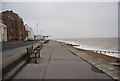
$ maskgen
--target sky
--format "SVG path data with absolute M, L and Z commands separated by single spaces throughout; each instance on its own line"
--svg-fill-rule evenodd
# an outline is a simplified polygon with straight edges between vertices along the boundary
M 118 3 L 116 2 L 2 2 L 2 11 L 11 10 L 16 13 L 23 19 L 24 23 L 25 24 L 26 24 L 30 27 L 31 27 L 35 35 L 36 34 L 49 35 L 53 37 L 51 38 L 84 38 L 107 37 L 117 37 L 118 35 Z M 38 23 L 38 29 L 36 24 L 36 23 Z

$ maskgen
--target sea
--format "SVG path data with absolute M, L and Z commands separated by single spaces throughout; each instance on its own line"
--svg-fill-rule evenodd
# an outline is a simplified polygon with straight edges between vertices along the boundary
M 116 37 L 112 37 L 110 38 L 74 38 L 62 39 L 59 40 L 63 41 L 68 42 L 70 43 L 70 42 L 74 43 L 78 45 L 79 43 L 79 46 L 76 46 L 79 48 L 89 50 L 95 50 L 104 51 L 117 52 L 115 53 L 108 53 L 110 52 L 106 53 L 102 53 L 105 54 L 106 54 L 106 55 L 115 57 L 120 58 L 118 46 L 118 38 Z

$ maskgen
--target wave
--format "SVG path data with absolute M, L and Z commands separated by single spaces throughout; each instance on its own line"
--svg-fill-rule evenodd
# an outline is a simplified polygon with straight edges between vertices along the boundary
M 82 45 L 76 42 L 70 41 L 56 40 L 59 42 L 67 44 L 73 46 L 74 48 L 87 50 L 99 53 L 110 56 L 118 58 L 120 58 L 119 51 L 110 50 L 106 50 L 102 49 L 94 48 L 91 47 L 86 45 Z

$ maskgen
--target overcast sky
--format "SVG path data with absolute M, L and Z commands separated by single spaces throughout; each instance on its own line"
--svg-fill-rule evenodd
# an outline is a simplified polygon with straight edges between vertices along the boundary
M 42 29 L 42 34 L 45 35 L 50 35 L 54 38 L 74 38 L 99 37 L 117 37 L 118 35 L 118 7 L 117 2 L 4 2 L 3 4 L 2 2 L 2 7 L 3 11 L 8 10 L 13 10 L 13 12 L 18 13 L 21 18 L 23 18 L 25 24 L 29 24 L 27 25 L 32 28 L 34 33 L 36 34 L 37 32 L 37 27 L 36 23 L 38 23 L 38 32 L 40 33 Z

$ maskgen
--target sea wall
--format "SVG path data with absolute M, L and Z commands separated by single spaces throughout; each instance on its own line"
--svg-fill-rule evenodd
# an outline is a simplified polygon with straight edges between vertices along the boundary
M 11 55 L 8 57 L 3 59 L 2 62 L 2 80 L 7 80 L 13 78 L 16 73 L 21 69 L 22 69 L 23 66 L 27 64 L 27 50 L 25 49 L 23 50 L 22 50 L 16 53 Z M 42 43 L 35 43 L 34 45 L 33 43 L 33 48 L 35 48 Z

